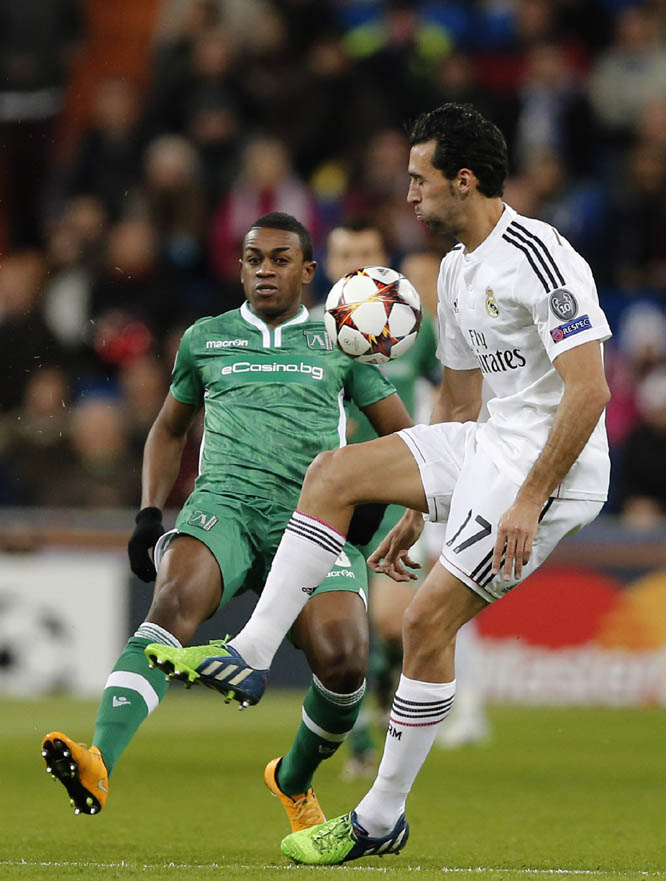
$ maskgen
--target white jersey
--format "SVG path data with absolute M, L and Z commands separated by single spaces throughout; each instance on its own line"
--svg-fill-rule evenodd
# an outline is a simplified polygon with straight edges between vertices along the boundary
M 603 342 L 612 335 L 599 303 L 595 284 L 588 264 L 554 228 L 543 222 L 523 217 L 506 204 L 501 218 L 489 236 L 470 254 L 459 244 L 443 259 L 438 282 L 439 358 L 446 367 L 462 371 L 479 367 L 493 395 L 488 403 L 489 419 L 478 428 L 477 441 L 494 463 L 521 485 L 546 443 L 565 386 L 552 362 L 563 352 L 594 339 Z M 579 457 L 556 492 L 557 497 L 602 500 L 607 497 L 610 467 L 604 418 L 603 414 Z

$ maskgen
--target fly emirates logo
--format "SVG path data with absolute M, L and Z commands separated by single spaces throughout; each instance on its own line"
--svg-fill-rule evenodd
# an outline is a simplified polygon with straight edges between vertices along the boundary
M 507 350 L 497 350 L 493 352 L 488 351 L 488 347 L 484 333 L 474 329 L 469 329 L 470 340 L 483 374 L 497 373 L 515 370 L 524 367 L 527 363 L 525 358 L 521 353 L 520 349 L 516 348 Z
M 226 376 L 236 374 L 298 374 L 310 376 L 317 381 L 321 381 L 324 376 L 324 371 L 323 367 L 310 365 L 303 362 L 297 363 L 282 363 L 278 362 L 258 363 L 254 363 L 247 361 L 237 361 L 232 364 L 224 366 L 221 370 L 221 375 Z

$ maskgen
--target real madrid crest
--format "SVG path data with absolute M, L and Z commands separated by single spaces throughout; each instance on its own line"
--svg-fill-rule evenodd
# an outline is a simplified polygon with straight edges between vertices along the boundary
M 486 288 L 486 297 L 485 304 L 486 310 L 490 317 L 494 318 L 498 317 L 499 313 L 499 309 L 495 299 L 493 290 L 490 288 Z

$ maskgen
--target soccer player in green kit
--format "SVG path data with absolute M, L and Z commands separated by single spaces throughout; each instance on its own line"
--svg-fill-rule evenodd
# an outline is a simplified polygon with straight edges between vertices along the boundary
M 381 436 L 412 424 L 392 385 L 375 366 L 357 363 L 330 345 L 322 321 L 312 321 L 300 298 L 316 271 L 309 232 L 292 216 L 275 212 L 258 219 L 244 237 L 240 275 L 247 300 L 239 309 L 197 321 L 182 336 L 169 393 L 148 435 L 144 452 L 141 507 L 128 548 L 132 570 L 145 581 L 156 579 L 154 598 L 146 619 L 128 643 L 105 684 L 91 749 L 56 730 L 46 735 L 41 748 L 49 772 L 64 784 L 76 813 L 96 814 L 105 806 L 112 769 L 145 718 L 157 707 L 169 687 L 161 669 L 150 669 L 144 653 L 148 644 L 158 644 L 157 664 L 170 672 L 169 653 L 189 643 L 199 624 L 243 590 L 262 588 L 284 528 L 289 521 L 308 465 L 319 452 L 345 444 L 344 397 L 354 400 Z M 302 721 L 289 753 L 268 763 L 265 782 L 284 805 L 293 830 L 323 822 L 323 814 L 310 783 L 320 762 L 334 753 L 354 725 L 364 695 L 368 648 L 366 560 L 353 544 L 346 543 L 329 576 L 315 589 L 291 632 L 292 642 L 305 653 L 314 678 L 303 703 Z M 202 405 L 204 409 L 204 432 L 197 481 L 170 534 L 164 532 L 161 510 L 176 479 L 187 434 Z M 246 677 L 222 642 L 213 651 L 223 659 L 205 683 L 252 704 L 256 675 Z

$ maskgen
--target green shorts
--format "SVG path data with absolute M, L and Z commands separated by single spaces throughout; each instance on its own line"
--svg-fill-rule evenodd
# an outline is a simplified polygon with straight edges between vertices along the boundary
M 235 596 L 250 589 L 260 594 L 266 581 L 273 558 L 293 510 L 277 503 L 252 497 L 235 497 L 195 490 L 190 496 L 177 517 L 175 528 L 161 537 L 155 549 L 155 560 L 158 567 L 163 553 L 176 535 L 185 534 L 196 538 L 208 547 L 217 560 L 223 579 L 223 590 L 220 609 Z M 364 557 L 356 547 L 347 542 L 329 574 L 317 588 L 315 594 L 337 590 L 345 590 L 360 594 L 367 608 L 367 570 Z

